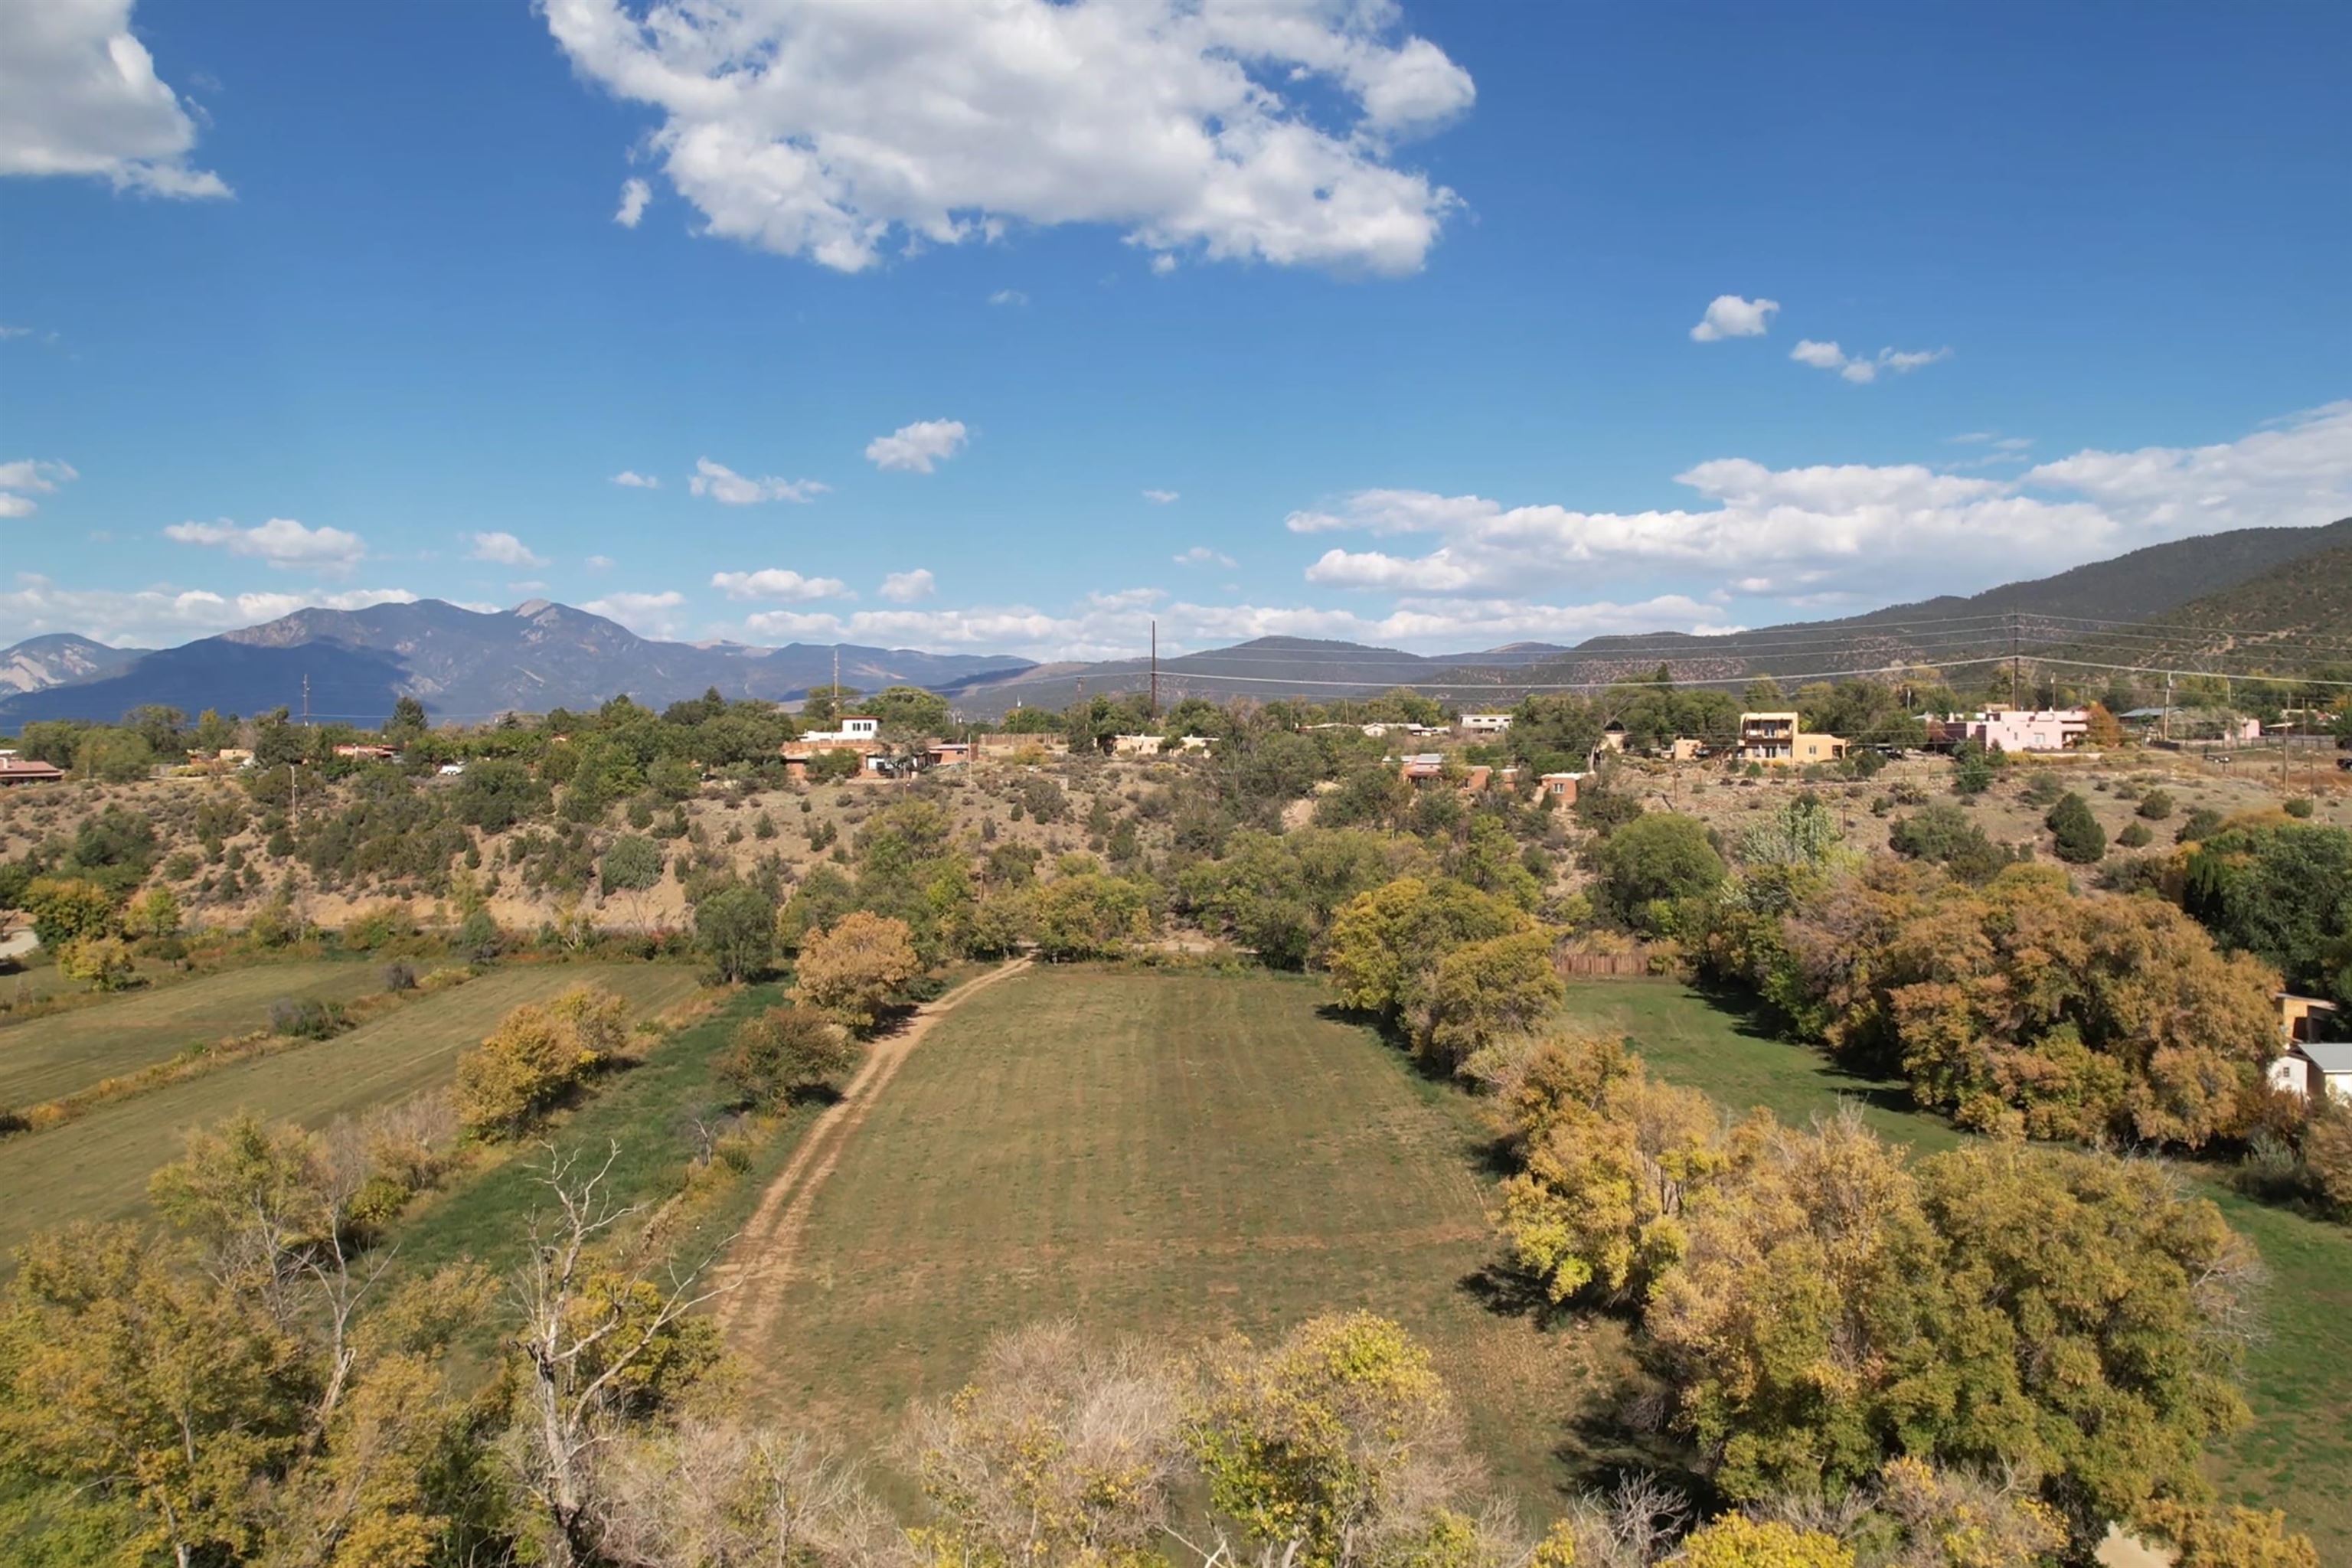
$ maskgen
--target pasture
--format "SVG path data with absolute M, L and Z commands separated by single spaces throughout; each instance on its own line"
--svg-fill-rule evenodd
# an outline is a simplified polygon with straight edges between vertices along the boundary
M 2264 1336 L 2253 1347 L 2247 1364 L 2247 1394 L 2255 1419 L 2220 1447 L 2208 1467 L 2226 1499 L 2251 1506 L 2281 1509 L 2320 1546 L 2323 1562 L 2352 1562 L 2352 1232 L 2251 1201 L 2223 1184 L 2219 1173 L 2182 1166 L 2196 1192 L 2213 1200 L 2261 1252 L 2270 1276 L 2264 1297 Z M 1577 985 L 1569 998 L 1570 1015 L 1626 1035 L 1655 1070 L 1669 1079 L 1699 1087 L 1734 1111 L 1760 1105 L 1798 1124 L 1851 1097 L 1877 1132 L 1927 1153 L 1956 1146 L 1967 1136 L 1941 1119 L 1912 1110 L 1905 1085 L 1865 1080 L 1843 1072 L 1822 1053 L 1780 1040 L 1696 991 L 1670 982 L 1622 981 Z
M 315 1127 L 450 1080 L 457 1054 L 487 1035 L 509 1008 L 583 983 L 602 984 L 628 997 L 634 1020 L 656 1015 L 692 994 L 698 983 L 687 967 L 640 963 L 533 964 L 499 970 L 450 990 L 417 999 L 389 1015 L 331 1040 L 238 1063 L 93 1110 L 64 1125 L 0 1141 L 0 1253 L 17 1245 L 34 1231 L 77 1219 L 115 1219 L 142 1211 L 149 1173 L 177 1155 L 184 1133 L 244 1109 Z
M 1621 1342 L 1612 1324 L 1539 1332 L 1524 1318 L 1490 1312 L 1471 1283 L 1496 1254 L 1486 1220 L 1486 1133 L 1467 1097 L 1423 1079 L 1370 1031 L 1328 1016 L 1317 981 L 1273 974 L 1216 975 L 1042 966 L 981 993 L 940 1022 L 879 1096 L 815 1198 L 773 1333 L 765 1342 L 734 1344 L 774 1411 L 862 1439 L 885 1436 L 909 1398 L 952 1392 L 992 1334 L 1031 1321 L 1067 1316 L 1096 1331 L 1180 1345 L 1238 1330 L 1265 1339 L 1322 1311 L 1364 1307 L 1398 1319 L 1431 1345 L 1498 1479 L 1525 1500 L 1548 1508 L 1573 1472 L 1558 1457 L 1591 1393 L 1591 1373 Z
M 281 997 L 344 1004 L 382 989 L 382 964 L 345 960 L 299 960 L 259 964 L 125 993 L 51 1016 L 0 1024 L 0 1105 L 23 1110 L 171 1058 L 189 1047 L 202 1047 L 268 1026 L 270 1004 Z

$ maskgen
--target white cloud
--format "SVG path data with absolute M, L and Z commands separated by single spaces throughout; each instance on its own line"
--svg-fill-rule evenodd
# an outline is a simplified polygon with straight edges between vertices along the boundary
M 1171 489 L 1146 489 L 1141 492 L 1143 499 L 1155 504 L 1164 505 L 1172 503 L 1180 500 L 1180 493 Z
M 1898 351 L 1889 347 L 1882 348 L 1875 356 L 1867 358 L 1848 357 L 1836 342 L 1801 341 L 1791 352 L 1790 359 L 1815 368 L 1836 371 L 1843 378 L 1856 384 L 1874 383 L 1882 368 L 1903 374 L 1949 357 L 1953 352 L 1948 346 L 1931 351 Z
M 87 590 L 62 588 L 45 576 L 21 574 L 10 589 L 0 590 L 0 623 L 25 636 L 68 630 L 115 646 L 161 647 L 266 622 L 307 607 L 353 610 L 379 604 L 414 602 L 418 596 L 405 589 L 383 588 L 307 594 L 257 592 L 231 595 L 161 586 L 132 590 Z
M 684 605 L 684 595 L 675 590 L 656 592 L 617 592 L 589 601 L 579 606 L 586 612 L 613 620 L 643 637 L 665 639 L 676 638 L 678 630 L 669 613 Z
M 622 185 L 619 205 L 613 217 L 614 224 L 632 229 L 637 226 L 651 198 L 651 188 L 644 179 L 632 177 Z
M 937 587 L 933 573 L 928 569 L 919 568 L 907 571 L 887 574 L 879 590 L 881 596 L 895 603 L 908 604 L 931 596 Z
M 79 479 L 79 472 L 66 462 L 26 458 L 0 463 L 0 519 L 19 518 L 34 514 L 39 505 L 32 497 L 54 493 L 60 485 Z
M 157 77 L 152 58 L 131 30 L 131 0 L 12 0 L 0 5 L 0 174 L 103 177 L 120 190 L 179 198 L 226 197 L 232 193 L 217 174 L 192 167 L 186 160 L 196 142 L 196 122 L 173 89 Z
M 473 532 L 469 537 L 471 547 L 468 552 L 469 559 L 516 567 L 538 567 L 547 564 L 547 560 L 530 550 L 510 531 Z
M 1475 94 L 1470 78 L 1431 42 L 1403 33 L 1387 0 L 904 0 L 884 6 L 843 0 L 739 0 L 661 5 L 639 17 L 616 0 L 545 0 L 550 30 L 583 78 L 661 112 L 649 143 L 673 186 L 701 212 L 709 233 L 851 272 L 875 265 L 889 251 L 998 238 L 1014 225 L 1104 224 L 1157 253 L 1194 247 L 1208 257 L 1394 274 L 1418 269 L 1456 197 L 1392 161 L 1394 145 L 1466 111 Z
M 1286 525 L 1299 534 L 1349 530 L 1378 536 L 1432 536 L 1435 546 L 1420 554 L 1331 548 L 1307 569 L 1308 581 L 1329 587 L 1438 596 L 1517 598 L 1548 583 L 1590 582 L 1595 574 L 1707 572 L 1822 594 L 1865 588 L 1883 600 L 1921 592 L 1958 591 L 2065 567 L 2185 535 L 2242 526 L 2315 524 L 2352 513 L 2352 399 L 2300 414 L 2239 440 L 2201 447 L 2081 452 L 2010 479 L 1950 474 L 1919 464 L 1820 466 L 1776 470 L 1740 458 L 1700 462 L 1676 479 L 1712 505 L 1633 513 L 1584 511 L 1552 504 L 1509 506 L 1486 498 L 1392 489 L 1360 490 L 1330 509 L 1293 513 Z
M 656 476 L 641 474 L 634 470 L 625 469 L 612 477 L 611 483 L 625 488 L 650 489 L 660 488 L 660 479 Z
M 270 519 L 261 524 L 243 528 L 226 519 L 211 522 L 187 521 L 168 526 L 163 531 L 166 537 L 180 542 L 224 550 L 234 556 L 262 561 L 272 568 L 310 570 L 338 575 L 349 573 L 365 554 L 362 540 L 352 532 L 327 526 L 311 528 L 291 519 Z
M 697 460 L 697 472 L 689 480 L 690 494 L 708 497 L 727 505 L 744 505 L 772 501 L 806 503 L 828 490 L 827 485 L 813 480 L 787 480 L 773 477 L 750 478 L 704 457 Z
M 721 590 L 730 599 L 746 600 L 803 601 L 849 595 L 848 586 L 840 578 L 807 577 L 793 570 L 770 568 L 751 572 L 721 572 L 711 576 L 711 586 Z
M 1707 307 L 1701 321 L 1690 328 L 1689 336 L 1694 342 L 1706 342 L 1729 338 L 1763 335 L 1768 330 L 1770 319 L 1780 308 L 1779 301 L 1760 298 L 1752 300 L 1727 294 L 1717 297 Z
M 600 572 L 608 570 L 615 563 L 611 557 L 600 554 L 595 554 L 586 557 L 583 563 L 589 570 Z
M 1202 545 L 1196 545 L 1172 557 L 1174 563 L 1181 565 L 1219 565 L 1229 569 L 1237 566 L 1234 557 Z
M 1432 598 L 1403 600 L 1385 616 L 1307 606 L 1169 603 L 1154 589 L 1098 593 L 1060 614 L 1024 605 L 915 610 L 872 610 L 845 615 L 789 611 L 761 612 L 746 617 L 743 633 L 751 639 L 838 641 L 1008 653 L 1043 659 L 1092 659 L 1137 656 L 1149 646 L 1155 619 L 1162 655 L 1269 636 L 1328 637 L 1384 645 L 1455 649 L 1532 637 L 1570 641 L 1594 635 L 1675 629 L 1703 633 L 1732 629 L 1720 607 L 1671 594 L 1634 602 L 1573 605 Z
M 1030 302 L 1028 294 L 1021 290 L 1013 289 L 1002 289 L 991 294 L 987 301 L 994 307 L 1024 306 Z
M 958 420 L 929 420 L 905 425 L 888 436 L 877 437 L 866 446 L 863 454 L 880 469 L 932 473 L 937 463 L 953 457 L 968 441 L 967 426 Z

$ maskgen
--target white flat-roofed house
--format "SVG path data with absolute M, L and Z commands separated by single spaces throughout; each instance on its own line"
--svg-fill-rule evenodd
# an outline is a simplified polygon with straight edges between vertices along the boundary
M 1460 720 L 1460 728 L 1468 732 L 1477 734 L 1498 734 L 1507 731 L 1511 725 L 1511 715 L 1507 712 L 1485 712 L 1481 713 L 1465 713 Z

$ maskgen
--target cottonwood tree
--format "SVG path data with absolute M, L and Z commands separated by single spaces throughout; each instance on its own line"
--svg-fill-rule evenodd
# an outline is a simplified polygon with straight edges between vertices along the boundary
M 383 1259 L 353 1260 L 347 1204 L 364 1173 L 343 1170 L 312 1134 L 242 1118 L 191 1140 L 188 1158 L 158 1173 L 158 1203 L 187 1239 L 163 1246 L 129 1226 L 83 1226 L 36 1237 L 0 1303 L 0 1449 L 26 1469 L 121 1501 L 138 1522 L 130 1549 L 168 1552 L 180 1565 L 230 1560 L 339 1568 L 419 1568 L 482 1537 L 473 1411 L 453 1390 L 443 1365 L 449 1339 L 488 1304 L 488 1279 L 464 1266 L 411 1279 L 362 1317 L 360 1304 L 378 1292 Z
M 575 986 L 546 1003 L 525 1004 L 509 1012 L 495 1032 L 458 1058 L 455 1100 L 459 1117 L 468 1128 L 493 1136 L 515 1131 L 569 1092 L 589 1072 L 612 1059 L 625 1044 L 625 999 L 600 986 Z
M 852 1071 L 862 1058 L 862 1049 L 848 1031 L 812 1007 L 782 1006 L 771 1008 L 738 1025 L 730 1038 L 729 1049 L 719 1058 L 714 1070 L 750 1104 L 771 1107 L 803 1090 L 829 1082 Z
M 854 1033 L 870 1033 L 883 1006 L 923 972 L 906 922 L 864 910 L 854 910 L 839 919 L 830 929 L 803 941 L 798 961 L 794 999 L 820 1011 Z
M 1479 1563 L 1520 1558 L 1509 1521 L 1481 1500 L 1482 1478 L 1466 1447 L 1458 1414 L 1426 1351 L 1396 1324 L 1366 1312 L 1314 1319 L 1265 1351 L 1236 1339 L 1210 1352 L 1202 1372 L 1203 1385 L 1186 1419 L 1183 1437 L 1208 1486 L 1212 1505 L 1276 1563 L 1309 1568 L 1355 1568 L 1383 1562 Z M 1230 1554 L 1221 1545 L 1200 1553 L 1214 1560 Z

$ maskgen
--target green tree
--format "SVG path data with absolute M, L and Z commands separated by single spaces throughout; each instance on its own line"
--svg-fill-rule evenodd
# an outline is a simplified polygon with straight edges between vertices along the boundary
M 1596 857 L 1602 892 L 1622 919 L 1636 929 L 1657 934 L 1670 934 L 1675 925 L 1675 901 L 1713 892 L 1725 881 L 1726 866 L 1711 841 L 1704 822 L 1675 813 L 1649 813 L 1618 828 L 1597 848 Z
M 451 796 L 451 809 L 459 821 L 495 835 L 547 812 L 551 795 L 545 784 L 533 777 L 528 766 L 520 761 L 489 757 L 470 763 Z
M 599 870 L 600 882 L 606 892 L 643 892 L 658 884 L 665 865 L 661 847 L 646 837 L 625 834 L 614 839 L 602 858 Z
M 2054 852 L 2060 859 L 2074 864 L 2093 864 L 2105 857 L 2107 844 L 2105 834 L 2082 796 L 2070 791 L 2053 806 L 2045 818 L 2045 825 L 2053 835 Z
M 773 958 L 776 908 L 772 900 L 758 888 L 742 882 L 728 882 L 705 895 L 693 907 L 696 941 L 722 982 L 738 982 L 755 977 L 768 967 Z

